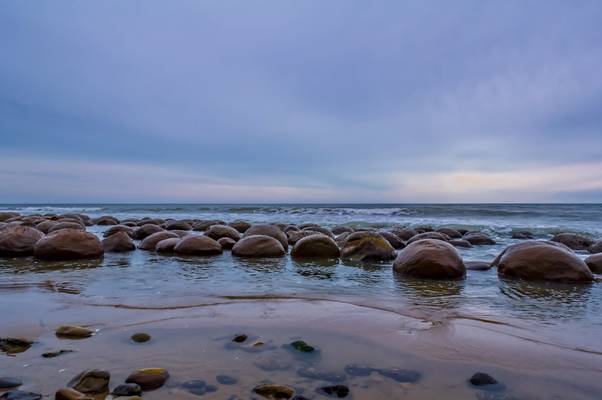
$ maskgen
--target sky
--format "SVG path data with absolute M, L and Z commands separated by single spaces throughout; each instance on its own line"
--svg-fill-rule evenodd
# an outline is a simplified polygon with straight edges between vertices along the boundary
M 0 203 L 131 202 L 386 202 L 602 202 L 602 1 L 511 0 L 299 1 L 124 0 L 82 1 L 50 0 L 33 1 L 5 0 L 0 2 Z

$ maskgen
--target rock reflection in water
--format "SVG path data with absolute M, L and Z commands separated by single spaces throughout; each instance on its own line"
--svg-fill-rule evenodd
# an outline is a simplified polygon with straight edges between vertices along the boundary
M 393 274 L 397 285 L 400 290 L 407 295 L 414 304 L 428 306 L 435 306 L 447 308 L 458 308 L 463 305 L 464 301 L 462 294 L 465 287 L 465 281 L 429 280 L 419 279 L 401 276 L 398 274 Z
M 588 311 L 588 306 L 591 295 L 592 285 L 585 285 L 581 284 L 577 285 L 548 282 L 531 282 L 519 280 L 500 280 L 499 288 L 500 292 L 509 300 L 514 310 L 520 309 L 535 317 L 544 318 L 571 319 L 584 316 Z
M 292 262 L 294 268 L 296 273 L 304 277 L 322 280 L 333 280 L 335 276 L 335 270 L 339 260 L 333 259 L 329 260 L 296 260 Z

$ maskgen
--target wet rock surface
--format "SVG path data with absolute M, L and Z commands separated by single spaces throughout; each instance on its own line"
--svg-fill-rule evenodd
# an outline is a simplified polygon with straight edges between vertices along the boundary
M 18 338 L 0 338 L 0 351 L 4 352 L 8 354 L 15 354 L 24 352 L 28 350 L 32 346 L 33 342 L 26 339 Z
M 67 386 L 85 394 L 95 395 L 107 393 L 109 389 L 109 383 L 111 375 L 108 371 L 98 370 L 86 370 L 77 375 L 69 382 Z
M 141 387 L 143 391 L 150 390 L 154 390 L 159 388 L 163 386 L 169 377 L 169 373 L 165 369 L 161 368 L 148 368 L 144 369 L 140 369 L 134 372 L 128 376 L 125 382 L 128 383 L 133 383 L 137 384 Z
M 64 325 L 57 328 L 56 332 L 56 336 L 60 338 L 79 339 L 89 338 L 94 335 L 94 330 L 85 327 L 74 325 Z
M 253 390 L 253 392 L 267 399 L 273 400 L 288 399 L 292 398 L 294 394 L 294 390 L 288 386 L 273 384 L 263 384 L 256 386 Z
M 343 398 L 347 397 L 350 393 L 350 389 L 347 386 L 343 385 L 335 385 L 331 386 L 324 386 L 317 389 L 317 392 L 325 395 L 330 397 Z
M 42 395 L 40 394 L 25 391 L 13 390 L 0 395 L 0 400 L 38 400 L 42 399 Z
M 17 387 L 22 385 L 22 381 L 18 379 L 9 377 L 1 377 L 0 375 L 0 389 L 9 389 Z

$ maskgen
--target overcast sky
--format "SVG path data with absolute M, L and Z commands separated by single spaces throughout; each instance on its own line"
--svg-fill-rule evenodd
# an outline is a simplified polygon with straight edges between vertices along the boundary
M 0 2 L 0 202 L 415 202 L 602 201 L 602 1 L 591 1 L 479 1 L 331 1 L 182 1 L 33 1 L 5 0 Z

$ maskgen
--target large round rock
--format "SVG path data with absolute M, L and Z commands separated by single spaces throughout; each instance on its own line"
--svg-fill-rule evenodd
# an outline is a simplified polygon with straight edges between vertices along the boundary
M 63 229 L 49 234 L 37 242 L 34 248 L 34 255 L 38 258 L 43 259 L 64 260 L 94 258 L 100 258 L 103 254 L 103 247 L 101 242 L 94 234 L 76 229 Z
M 103 248 L 105 252 L 125 252 L 134 251 L 136 247 L 133 241 L 129 235 L 127 231 L 119 231 L 109 236 L 102 241 Z
M 410 244 L 400 252 L 394 262 L 393 269 L 398 273 L 408 276 L 427 279 L 459 279 L 465 277 L 466 269 L 461 257 L 453 246 L 446 242 L 436 239 L 423 239 Z
M 223 250 L 220 244 L 216 241 L 206 236 L 187 236 L 180 241 L 174 248 L 174 253 L 181 255 L 214 255 L 221 254 Z
M 286 252 L 288 249 L 288 239 L 286 235 L 278 226 L 272 225 L 252 225 L 244 234 L 245 237 L 255 235 L 263 235 L 271 237 L 279 241 Z
M 555 242 L 561 243 L 565 245 L 574 250 L 586 250 L 595 243 L 591 238 L 589 238 L 578 234 L 570 233 L 561 233 L 554 236 L 551 240 Z
M 258 257 L 280 257 L 286 254 L 281 242 L 270 236 L 264 235 L 251 235 L 249 236 L 245 236 L 232 247 L 232 255 L 240 257 L 247 257 L 251 258 Z
M 320 233 L 307 236 L 299 240 L 298 240 L 291 251 L 291 257 L 296 258 L 338 258 L 340 255 L 340 249 L 334 240 L 330 237 Z
M 395 258 L 395 250 L 388 241 L 379 234 L 375 232 L 368 232 L 355 232 L 348 235 L 345 239 L 341 253 L 342 257 L 354 261 L 385 261 Z
M 148 250 L 150 251 L 155 250 L 156 245 L 161 241 L 166 239 L 173 238 L 179 238 L 179 236 L 175 233 L 168 231 L 160 230 L 162 231 L 154 233 L 147 237 L 140 243 L 139 248 L 143 250 Z
M 32 254 L 36 243 L 45 235 L 42 232 L 34 228 L 20 225 L 12 225 L 0 230 L 0 255 L 27 255 Z
M 240 240 L 240 233 L 234 228 L 229 226 L 223 225 L 212 225 L 205 231 L 205 235 L 215 240 L 218 240 L 225 237 L 232 239 L 236 241 Z
M 528 280 L 540 280 L 566 282 L 588 282 L 593 280 L 593 275 L 585 262 L 564 246 L 555 242 L 533 241 L 527 241 L 522 243 L 512 245 L 507 248 L 493 261 L 492 266 L 497 267 L 499 276 L 510 278 L 518 278 Z
M 146 238 L 155 233 L 161 232 L 165 230 L 159 226 L 155 224 L 144 224 L 133 232 L 133 238 L 138 240 L 142 240 Z

